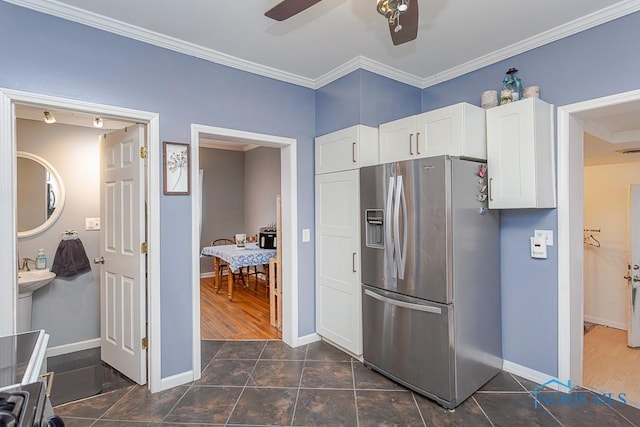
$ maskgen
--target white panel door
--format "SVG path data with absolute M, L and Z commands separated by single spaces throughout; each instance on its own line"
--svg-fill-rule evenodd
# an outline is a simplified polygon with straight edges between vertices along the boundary
M 315 138 L 315 150 L 316 168 L 315 173 L 319 174 L 345 170 L 356 169 L 359 167 L 359 159 L 358 126 L 348 128 Z
M 522 101 L 508 104 L 487 110 L 487 157 L 488 161 L 490 208 L 513 208 L 536 207 L 536 161 L 534 140 L 535 134 L 533 116 L 530 105 Z
M 101 212 L 102 223 L 100 254 L 104 261 L 101 268 L 100 291 L 101 333 L 101 359 L 140 385 L 147 382 L 147 353 L 142 348 L 142 338 L 146 336 L 146 299 L 145 258 L 141 253 L 141 245 L 145 240 L 144 205 L 144 163 L 140 156 L 140 149 L 144 143 L 144 129 L 141 124 L 101 136 Z
M 362 332 L 361 309 L 360 273 L 359 256 L 360 252 L 359 193 L 359 170 L 316 175 L 316 325 L 317 333 L 356 355 L 362 354 Z
M 426 142 L 426 147 L 420 147 L 420 157 L 428 157 L 448 154 L 453 155 L 460 155 L 460 148 L 462 137 L 462 131 L 461 114 L 455 115 L 456 112 L 453 106 L 424 113 L 418 116 L 418 127 L 421 131 L 421 140 Z
M 630 301 L 630 309 L 628 333 L 628 347 L 640 347 L 640 185 L 630 185 L 630 250 L 630 280 L 629 278 L 631 296 Z
M 382 124 L 379 127 L 379 139 L 380 163 L 385 163 L 410 159 L 415 158 L 417 152 L 416 141 L 418 137 L 416 134 L 416 115 Z

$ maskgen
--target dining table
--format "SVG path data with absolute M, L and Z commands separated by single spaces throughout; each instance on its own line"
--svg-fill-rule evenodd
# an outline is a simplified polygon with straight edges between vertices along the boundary
M 228 284 L 228 299 L 232 301 L 233 295 L 233 271 L 239 270 L 245 267 L 269 264 L 270 259 L 276 257 L 276 249 L 270 249 L 260 248 L 257 243 L 246 243 L 244 248 L 238 247 L 234 244 L 230 245 L 221 245 L 204 247 L 201 252 L 201 257 L 213 257 L 214 265 L 214 285 L 218 293 L 221 287 L 220 266 L 221 260 L 227 262 L 228 266 L 227 278 Z

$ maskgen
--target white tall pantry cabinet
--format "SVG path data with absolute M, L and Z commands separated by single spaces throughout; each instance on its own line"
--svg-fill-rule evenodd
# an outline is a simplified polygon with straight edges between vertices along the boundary
M 519 101 L 492 108 L 487 110 L 487 145 L 489 200 L 489 208 L 552 208 L 556 206 L 555 187 L 555 172 L 553 126 L 553 106 L 537 98 L 528 98 Z
M 316 330 L 319 335 L 336 344 L 355 355 L 362 355 L 362 324 L 360 267 L 359 168 L 378 163 L 378 134 L 376 128 L 359 125 L 316 138 L 315 142 L 316 164 L 315 195 L 316 257 Z

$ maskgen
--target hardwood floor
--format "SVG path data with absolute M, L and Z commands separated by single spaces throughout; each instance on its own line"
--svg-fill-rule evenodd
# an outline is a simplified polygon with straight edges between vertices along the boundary
M 627 401 L 635 406 L 640 406 L 640 348 L 627 348 L 627 331 L 598 325 L 584 335 L 584 363 L 583 382 L 585 386 L 600 392 L 611 392 L 614 396 L 620 393 L 625 393 Z
M 225 288 L 216 293 L 213 278 L 201 278 L 201 339 L 219 339 L 223 340 L 244 339 L 281 339 L 281 333 L 270 325 L 269 308 L 269 298 L 266 294 L 264 281 L 259 279 L 257 288 L 255 291 L 255 278 L 251 275 L 248 288 L 236 283 L 233 294 L 233 301 L 228 300 Z M 224 280 L 226 286 L 226 278 Z

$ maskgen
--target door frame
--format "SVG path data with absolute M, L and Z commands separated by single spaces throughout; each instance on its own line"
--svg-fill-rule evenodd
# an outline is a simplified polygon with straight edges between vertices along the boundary
M 162 384 L 161 373 L 161 356 L 160 269 L 160 154 L 159 115 L 155 113 L 75 100 L 71 99 L 0 88 L 0 193 L 6 199 L 14 202 L 4 204 L 0 209 L 0 291 L 4 294 L 12 297 L 0 299 L 0 335 L 14 334 L 16 330 L 17 267 L 16 190 L 16 145 L 15 104 L 29 104 L 46 107 L 67 109 L 117 117 L 145 124 L 147 128 L 147 145 L 149 156 L 146 178 L 148 183 L 148 231 L 147 240 L 149 248 L 147 261 L 148 289 L 146 293 L 148 350 L 147 364 L 148 374 L 148 387 L 152 393 L 169 387 Z
M 304 344 L 298 337 L 298 253 L 297 230 L 298 219 L 297 206 L 297 139 L 204 125 L 191 124 L 191 164 L 192 206 L 192 280 L 193 344 L 193 377 L 194 381 L 201 377 L 200 279 L 200 228 L 194 226 L 200 223 L 201 214 L 198 195 L 200 191 L 199 170 L 199 158 L 200 138 L 204 136 L 220 138 L 219 143 L 232 140 L 240 140 L 267 147 L 280 148 L 281 166 L 281 191 L 283 204 L 282 209 L 282 232 L 284 244 L 282 246 L 283 265 L 288 266 L 282 270 L 282 340 L 287 344 L 294 347 Z
M 580 114 L 599 108 L 616 106 L 623 103 L 640 100 L 640 89 L 558 107 L 557 116 L 558 148 L 558 201 L 557 206 L 558 230 L 558 380 L 565 384 L 569 379 L 574 387 L 583 383 L 583 329 L 584 303 L 583 259 L 584 251 L 582 238 L 583 232 L 584 199 L 583 190 L 584 161 L 583 156 L 583 135 L 586 130 L 597 134 L 597 129 L 593 129 L 585 122 L 580 119 Z

